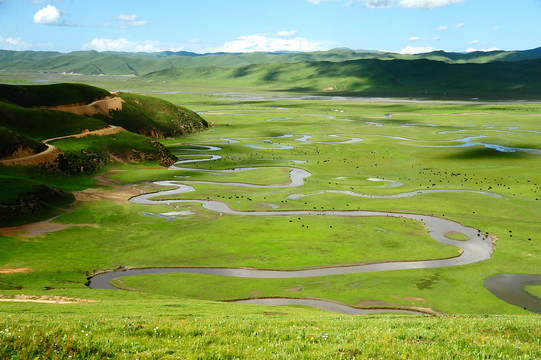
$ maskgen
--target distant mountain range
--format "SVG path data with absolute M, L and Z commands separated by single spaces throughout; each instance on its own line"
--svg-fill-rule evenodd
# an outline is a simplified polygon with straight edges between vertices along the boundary
M 407 55 L 395 53 L 360 50 L 356 51 L 342 48 L 325 51 L 310 52 L 242 53 L 217 53 L 199 54 L 185 51 L 175 52 L 140 53 L 79 51 L 67 53 L 40 51 L 18 51 L 0 50 L 0 71 L 13 72 L 30 72 L 71 73 L 89 75 L 125 75 L 138 76 L 170 68 L 200 68 L 205 67 L 234 68 L 249 65 L 324 61 L 331 62 L 341 62 L 351 60 L 369 59 L 390 60 L 396 59 L 407 60 L 428 59 L 452 64 L 473 63 L 486 63 L 498 61 L 517 61 L 537 59 L 541 58 L 541 48 L 521 51 L 501 51 L 458 53 L 439 51 L 414 55 Z

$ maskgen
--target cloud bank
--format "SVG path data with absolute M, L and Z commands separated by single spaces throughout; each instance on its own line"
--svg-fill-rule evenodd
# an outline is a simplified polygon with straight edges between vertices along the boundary
M 457 3 L 463 2 L 465 0 L 400 0 L 400 6 L 407 8 L 412 8 L 431 9 L 452 4 Z
M 119 21 L 121 28 L 126 29 L 132 27 L 140 27 L 148 25 L 148 21 L 140 20 L 136 14 L 122 14 L 117 17 Z
M 346 4 L 346 6 L 350 6 L 357 2 L 359 3 L 363 3 L 365 7 L 374 9 L 389 8 L 395 3 L 398 2 L 399 6 L 406 8 L 435 9 L 434 8 L 448 5 L 465 1 L 466 0 L 349 0 Z M 331 0 L 306 0 L 310 3 L 318 5 L 325 2 L 329 1 Z
M 305 38 L 297 37 L 285 37 L 291 32 L 286 33 L 278 32 L 276 36 L 255 35 L 241 36 L 234 40 L 226 43 L 218 50 L 225 52 L 235 52 L 239 53 L 252 52 L 265 52 L 288 51 L 311 51 L 322 50 L 323 48 L 319 43 L 311 41 Z
M 400 53 L 403 54 L 415 54 L 426 53 L 431 52 L 436 50 L 436 49 L 430 46 L 424 46 L 426 47 L 420 46 L 416 47 L 412 46 L 407 46 L 401 50 Z
M 160 47 L 158 42 L 154 41 L 131 41 L 125 38 L 114 39 L 106 38 L 95 38 L 88 42 L 83 44 L 81 48 L 84 50 L 94 50 L 102 52 L 107 51 L 132 52 L 155 52 L 164 51 L 165 49 Z
M 11 50 L 22 50 L 26 49 L 29 45 L 29 44 L 23 41 L 22 41 L 20 37 L 9 37 L 5 38 L 1 36 L 0 37 L 0 49 Z

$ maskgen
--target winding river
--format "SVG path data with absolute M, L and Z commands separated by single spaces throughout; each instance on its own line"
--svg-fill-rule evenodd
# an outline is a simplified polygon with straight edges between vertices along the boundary
M 519 274 L 499 274 L 485 279 L 484 284 L 487 289 L 500 299 L 514 305 L 535 313 L 541 314 L 541 299 L 527 292 L 524 288 L 527 286 L 541 286 L 541 275 Z
M 226 276 L 232 277 L 268 279 L 275 278 L 299 278 L 412 269 L 421 269 L 458 266 L 475 263 L 489 259 L 493 250 L 492 240 L 480 230 L 466 226 L 454 221 L 433 216 L 414 214 L 356 210 L 351 211 L 329 210 L 301 210 L 235 211 L 226 203 L 213 200 L 187 200 L 183 199 L 153 200 L 157 197 L 164 196 L 170 197 L 193 191 L 194 187 L 185 183 L 194 183 L 251 188 L 269 188 L 300 187 L 311 173 L 300 168 L 284 167 L 289 169 L 290 179 L 288 184 L 262 185 L 228 182 L 196 181 L 156 181 L 156 185 L 170 187 L 174 189 L 143 194 L 130 198 L 131 202 L 144 205 L 190 203 L 199 203 L 206 209 L 223 214 L 238 216 L 306 216 L 391 217 L 409 219 L 424 222 L 431 237 L 440 243 L 456 247 L 462 250 L 461 255 L 451 258 L 416 261 L 400 261 L 360 264 L 345 266 L 326 267 L 287 271 L 240 268 L 155 268 L 119 270 L 101 273 L 89 278 L 88 287 L 95 289 L 118 289 L 110 284 L 111 280 L 124 277 L 148 274 L 187 273 Z M 541 300 L 529 294 L 524 290 L 524 286 L 541 284 L 541 275 L 524 276 L 504 274 L 486 280 L 485 286 L 498 297 L 507 302 L 535 312 L 541 312 Z M 237 301 L 243 303 L 270 305 L 304 305 L 345 314 L 360 314 L 380 312 L 420 313 L 420 311 L 400 309 L 360 309 L 330 301 L 309 299 L 272 298 L 243 300 Z M 215 160 L 221 158 L 219 155 L 199 155 L 205 158 L 180 160 L 170 168 L 195 171 L 218 172 L 250 171 L 269 167 L 250 167 L 219 170 L 184 168 L 177 166 L 182 164 Z M 357 193 L 341 192 L 349 195 L 380 198 L 414 196 L 439 190 L 425 190 L 385 196 L 366 195 Z M 455 241 L 444 236 L 449 232 L 457 232 L 465 235 L 470 239 L 466 241 Z M 218 151 L 219 147 L 197 146 L 201 149 L 183 149 L 194 151 Z M 392 187 L 398 187 L 403 184 L 391 180 L 368 179 L 372 181 L 389 181 Z M 500 195 L 481 192 L 485 195 L 501 197 Z M 341 143 L 353 143 L 358 140 L 353 137 L 354 141 L 346 141 Z M 318 193 L 336 191 L 325 190 Z M 519 276 L 522 281 L 515 281 Z

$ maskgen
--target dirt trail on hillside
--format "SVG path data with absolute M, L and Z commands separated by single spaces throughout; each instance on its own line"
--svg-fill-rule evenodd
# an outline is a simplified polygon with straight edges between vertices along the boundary
M 47 145 L 47 149 L 37 154 L 27 155 L 8 159 L 0 160 L 0 164 L 9 166 L 16 165 L 29 165 L 52 164 L 57 157 L 63 152 L 49 143 L 53 141 L 71 137 L 82 137 L 90 135 L 110 135 L 126 130 L 120 127 L 109 125 L 108 127 L 92 131 L 85 130 L 79 134 L 76 134 L 48 139 L 42 142 Z M 69 112 L 81 116 L 90 116 L 103 115 L 111 118 L 111 111 L 117 111 L 122 110 L 122 104 L 125 100 L 113 93 L 112 95 L 95 101 L 89 104 L 72 104 L 48 107 L 38 107 L 37 109 Z
M 39 107 L 39 109 L 60 111 L 69 112 L 78 115 L 83 116 L 87 116 L 104 115 L 110 117 L 111 111 L 117 111 L 122 110 L 122 104 L 124 100 L 116 95 L 112 95 L 96 101 L 89 104 L 81 105 L 80 104 L 62 105 L 50 107 Z
M 90 131 L 86 130 L 81 133 L 47 139 L 42 142 L 47 146 L 47 149 L 37 154 L 11 159 L 0 160 L 0 164 L 8 166 L 19 165 L 25 166 L 26 165 L 53 164 L 58 155 L 59 155 L 63 152 L 53 145 L 49 144 L 49 142 L 67 138 L 79 138 L 92 135 L 110 135 L 125 131 L 124 128 L 112 125 L 108 125 L 107 127 L 101 129 Z

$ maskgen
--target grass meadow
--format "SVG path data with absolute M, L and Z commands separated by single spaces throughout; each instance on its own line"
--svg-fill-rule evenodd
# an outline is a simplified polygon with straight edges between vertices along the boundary
M 209 92 L 204 86 L 201 93 L 157 93 L 153 95 L 199 112 L 213 126 L 206 132 L 160 141 L 183 160 L 221 156 L 218 160 L 180 164 L 176 171 L 154 164 L 115 164 L 99 174 L 143 193 L 166 189 L 151 182 L 168 179 L 195 187 L 191 192 L 159 199 L 205 199 L 225 202 L 236 211 L 311 210 L 371 210 L 439 216 L 476 228 L 497 238 L 491 259 L 466 266 L 289 279 L 248 279 L 188 274 L 147 275 L 118 279 L 114 284 L 132 291 L 87 289 L 87 276 L 97 271 L 126 267 L 241 267 L 288 270 L 379 261 L 436 259 L 457 256 L 459 249 L 434 242 L 421 222 L 388 217 L 284 216 L 253 217 L 221 214 L 205 209 L 197 201 L 165 205 L 143 205 L 108 200 L 77 202 L 53 222 L 69 227 L 37 236 L 0 236 L 0 269 L 28 269 L 0 273 L 0 296 L 64 297 L 98 301 L 55 304 L 0 302 L 0 355 L 7 358 L 65 357 L 84 358 L 376 358 L 403 359 L 412 358 L 449 359 L 492 358 L 539 359 L 540 317 L 496 298 L 482 285 L 485 278 L 502 273 L 539 274 L 541 247 L 541 178 L 540 167 L 541 105 L 532 103 L 499 103 L 495 104 L 274 99 L 243 99 Z M 261 297 L 319 298 L 359 307 L 412 307 L 432 309 L 444 315 L 434 316 L 385 315 L 345 316 L 303 307 L 276 307 L 236 304 L 221 301 Z M 312 173 L 301 186 L 290 186 L 289 170 L 296 167 Z M 73 182 L 89 186 L 99 186 L 91 177 L 82 176 Z M 428 190 L 439 190 L 400 198 L 392 195 Z M 527 287 L 528 292 L 541 298 L 540 286 Z M 244 171 L 221 171 L 246 167 L 258 168 Z M 452 239 L 465 240 L 461 234 L 449 234 Z M 121 81 L 116 86 L 126 88 L 130 83 Z M 141 86 L 136 91 L 151 92 Z
M 469 359 L 473 358 L 534 359 L 541 356 L 539 349 L 540 325 L 539 317 L 523 316 L 444 316 L 434 317 L 389 315 L 345 316 L 293 307 L 273 308 L 250 305 L 230 304 L 191 300 L 176 301 L 168 297 L 149 297 L 145 300 L 133 300 L 129 294 L 126 299 L 84 304 L 39 304 L 31 307 L 20 303 L 9 303 L 0 307 L 1 332 L 0 351 L 5 358 L 61 358 L 98 359 L 110 358 L 127 359 L 249 359 L 257 358 L 326 359 L 380 358 L 393 359 Z

